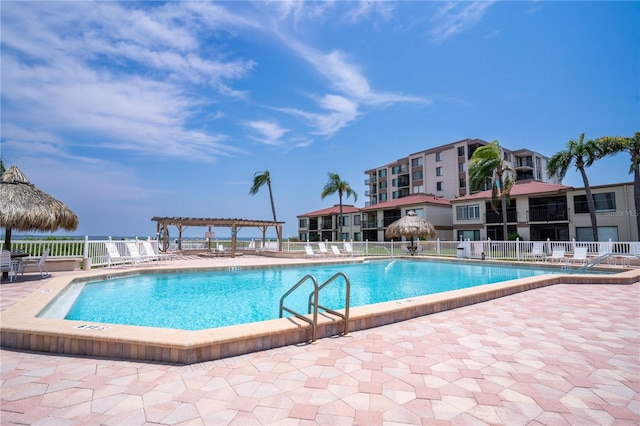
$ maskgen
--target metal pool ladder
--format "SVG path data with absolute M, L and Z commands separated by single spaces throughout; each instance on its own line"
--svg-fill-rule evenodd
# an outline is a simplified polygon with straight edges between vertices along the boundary
M 292 287 L 281 297 L 280 302 L 279 317 L 283 318 L 283 311 L 287 311 L 298 318 L 310 324 L 312 329 L 312 334 L 311 343 L 315 343 L 317 339 L 318 311 L 319 308 L 343 319 L 344 323 L 343 336 L 348 336 L 349 309 L 350 299 L 350 281 L 346 274 L 342 272 L 338 272 L 319 286 L 317 280 L 313 275 L 309 274 L 305 276 Z M 329 284 L 334 281 L 339 277 L 343 277 L 346 283 L 345 300 L 345 307 L 344 314 L 341 313 L 319 304 L 319 292 Z M 309 294 L 308 305 L 308 314 L 313 314 L 312 320 L 303 315 L 289 308 L 284 305 L 284 299 L 299 287 L 308 280 L 311 280 L 314 286 L 313 292 Z

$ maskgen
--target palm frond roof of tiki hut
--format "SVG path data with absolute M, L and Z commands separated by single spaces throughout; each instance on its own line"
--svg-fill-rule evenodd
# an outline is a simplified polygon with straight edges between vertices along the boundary
M 409 210 L 405 216 L 395 221 L 388 226 L 385 232 L 385 236 L 388 238 L 401 238 L 399 237 L 413 238 L 417 237 L 422 238 L 434 238 L 437 234 L 433 225 L 428 221 L 420 217 L 412 210 Z
M 75 230 L 78 225 L 78 216 L 60 201 L 35 187 L 16 166 L 12 166 L 0 176 L 0 226 L 6 229 L 9 234 L 11 229 L 23 231 L 54 231 L 60 228 L 68 230 Z

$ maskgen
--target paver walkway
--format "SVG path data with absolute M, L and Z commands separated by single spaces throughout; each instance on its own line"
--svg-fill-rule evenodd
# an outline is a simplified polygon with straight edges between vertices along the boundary
M 0 424 L 67 425 L 189 425 L 258 424 L 299 425 L 457 424 L 554 425 L 640 425 L 640 284 L 629 286 L 601 285 L 558 285 L 370 330 L 354 332 L 351 336 L 321 339 L 318 344 L 285 347 L 237 357 L 186 366 L 75 357 L 1 350 Z M 13 287 L 2 285 L 3 308 L 35 284 L 26 283 Z

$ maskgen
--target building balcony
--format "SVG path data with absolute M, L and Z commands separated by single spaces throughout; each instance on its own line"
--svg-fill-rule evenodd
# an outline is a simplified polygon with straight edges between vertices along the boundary
M 544 208 L 538 209 L 530 209 L 527 214 L 528 214 L 528 222 L 543 222 L 564 221 L 568 221 L 568 213 L 566 208 L 561 210 L 555 209 L 551 210 Z
M 378 227 L 378 222 L 376 221 L 361 221 L 361 226 L 360 224 L 361 229 L 377 229 Z
M 493 211 L 488 211 L 485 215 L 485 224 L 503 224 L 503 219 L 502 215 L 497 213 Z M 507 223 L 517 223 L 517 211 L 507 211 Z

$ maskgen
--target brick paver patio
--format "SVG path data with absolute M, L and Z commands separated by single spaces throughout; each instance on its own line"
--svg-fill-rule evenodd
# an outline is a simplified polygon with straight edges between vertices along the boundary
M 316 344 L 287 347 L 188 366 L 87 358 L 1 350 L 1 424 L 80 425 L 216 425 L 303 424 L 348 425 L 406 424 L 419 425 L 451 424 L 560 425 L 640 425 L 640 284 L 628 286 L 583 284 L 552 286 L 370 330 L 353 332 L 350 337 L 323 338 Z M 38 281 L 1 285 L 2 310 L 41 285 Z

